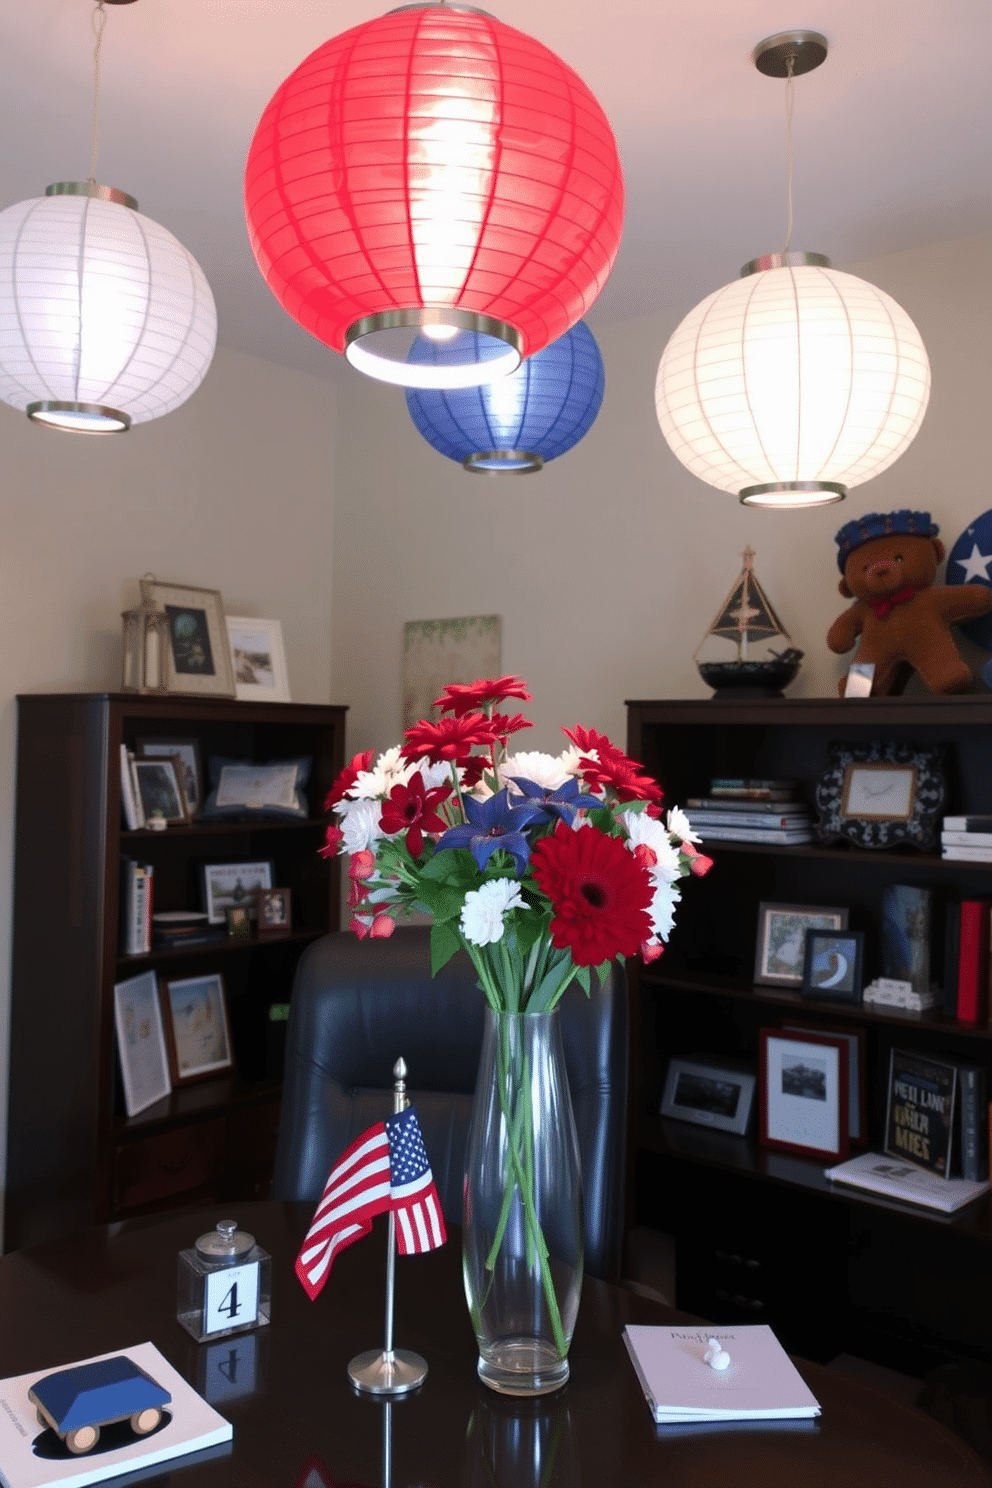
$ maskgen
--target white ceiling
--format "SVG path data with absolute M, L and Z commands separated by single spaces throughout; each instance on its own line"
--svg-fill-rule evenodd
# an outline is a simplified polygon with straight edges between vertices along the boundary
M 831 48 L 825 65 L 795 83 L 795 246 L 826 252 L 837 265 L 992 228 L 990 70 L 992 59 L 991 0 L 804 0 L 665 0 L 487 0 L 492 13 L 543 41 L 578 71 L 602 103 L 618 139 L 627 185 L 627 223 L 616 269 L 588 321 L 594 326 L 655 311 L 681 312 L 734 276 L 748 258 L 781 247 L 785 232 L 784 84 L 758 75 L 749 58 L 759 38 L 800 25 L 824 32 Z M 314 341 L 280 310 L 261 281 L 245 237 L 241 194 L 244 157 L 260 112 L 281 80 L 324 39 L 383 12 L 368 0 L 139 0 L 106 8 L 98 179 L 136 195 L 142 211 L 169 228 L 199 260 L 217 297 L 221 341 L 236 348 L 326 377 L 355 376 L 340 357 Z M 3 111 L 0 207 L 42 193 L 48 183 L 89 174 L 94 0 L 0 0 L 0 83 Z

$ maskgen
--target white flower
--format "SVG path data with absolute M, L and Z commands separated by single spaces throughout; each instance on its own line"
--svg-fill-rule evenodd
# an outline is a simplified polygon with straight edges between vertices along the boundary
M 686 841 L 698 844 L 702 839 L 693 829 L 686 815 L 680 807 L 676 806 L 668 810 L 667 817 L 668 830 L 681 841 Z
M 518 776 L 532 782 L 545 790 L 556 790 L 569 781 L 572 772 L 565 768 L 560 758 L 536 750 L 510 755 L 498 768 L 500 783 L 509 786 L 511 796 L 522 794 L 512 783 L 512 778 Z
M 657 861 L 648 871 L 653 884 L 671 883 L 681 876 L 678 847 L 673 844 L 664 825 L 645 811 L 635 812 L 622 812 L 622 821 L 628 835 L 627 848 L 633 852 L 638 845 L 644 845 L 653 851 Z
M 499 941 L 504 933 L 504 914 L 511 909 L 525 906 L 525 902 L 521 896 L 518 883 L 512 880 L 502 878 L 484 883 L 480 889 L 469 891 L 466 895 L 460 918 L 460 929 L 470 943 L 480 946 Z
M 450 763 L 445 761 L 431 764 L 425 759 L 421 759 L 415 765 L 423 778 L 425 790 L 451 784 L 452 780 Z M 409 774 L 403 777 L 406 784 L 410 776 Z M 460 779 L 463 771 L 459 769 L 458 774 Z
M 557 757 L 559 765 L 566 778 L 581 774 L 580 761 L 584 758 L 598 760 L 598 752 L 594 749 L 583 751 L 574 745 L 570 745 Z M 597 792 L 594 788 L 591 793 L 596 794 Z
M 680 891 L 671 884 L 664 882 L 656 885 L 649 911 L 652 925 L 652 933 L 663 941 L 667 941 L 674 924 L 675 906 L 681 899 Z
M 379 800 L 340 801 L 336 808 L 344 838 L 342 846 L 348 854 L 366 850 L 374 850 L 377 840 L 381 837 L 380 824 L 381 809 Z

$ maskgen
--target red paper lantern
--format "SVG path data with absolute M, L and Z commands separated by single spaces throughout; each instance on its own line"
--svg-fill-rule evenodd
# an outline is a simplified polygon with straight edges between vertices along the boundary
M 311 334 L 375 376 L 411 386 L 475 385 L 511 371 L 581 319 L 600 293 L 617 254 L 623 217 L 623 181 L 615 141 L 605 114 L 579 76 L 542 44 L 482 12 L 430 3 L 404 7 L 333 38 L 314 51 L 281 85 L 262 115 L 248 154 L 245 191 L 249 238 L 263 277 L 283 308 Z M 487 361 L 435 368 L 406 362 L 411 331 L 396 339 L 396 328 L 419 328 L 442 339 L 463 328 L 491 337 Z

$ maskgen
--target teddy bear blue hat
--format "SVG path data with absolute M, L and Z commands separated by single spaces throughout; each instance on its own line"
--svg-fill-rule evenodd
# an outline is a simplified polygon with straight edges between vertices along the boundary
M 837 559 L 839 570 L 843 575 L 846 561 L 852 552 L 867 542 L 881 537 L 904 534 L 928 538 L 937 536 L 940 527 L 932 521 L 930 512 L 903 509 L 895 512 L 885 513 L 868 513 L 845 524 L 835 535 L 838 551 Z

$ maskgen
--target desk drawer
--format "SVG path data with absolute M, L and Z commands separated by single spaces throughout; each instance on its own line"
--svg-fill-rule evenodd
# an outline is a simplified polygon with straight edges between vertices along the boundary
M 222 1118 L 191 1125 L 126 1144 L 118 1149 L 115 1156 L 114 1207 L 117 1213 L 138 1208 L 198 1189 L 215 1187 L 219 1184 L 224 1168 L 226 1121 Z

